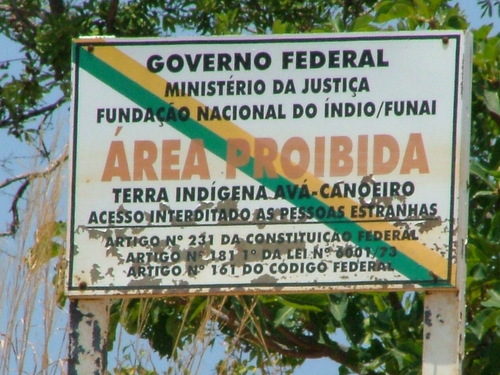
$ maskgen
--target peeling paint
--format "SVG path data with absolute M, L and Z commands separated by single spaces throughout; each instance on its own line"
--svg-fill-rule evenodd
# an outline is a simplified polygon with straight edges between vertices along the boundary
M 432 311 L 427 309 L 425 310 L 424 311 L 424 324 L 429 327 L 433 326 L 432 325 Z
M 109 301 L 98 300 L 94 301 L 85 301 L 71 300 L 69 312 L 70 316 L 70 321 L 69 325 L 70 331 L 69 337 L 70 343 L 69 349 L 68 370 L 68 375 L 81 375 L 85 374 L 102 375 L 106 374 L 107 370 L 107 330 Z
M 304 234 L 310 234 L 307 227 L 301 227 L 306 221 L 286 219 L 280 220 L 274 219 L 256 222 L 254 229 L 241 220 L 234 220 L 233 225 L 244 225 L 245 230 L 237 234 L 228 235 L 229 242 L 221 245 L 219 236 L 224 236 L 223 232 L 214 232 L 209 230 L 204 232 L 192 231 L 192 224 L 184 221 L 172 221 L 172 229 L 176 227 L 175 234 L 169 234 L 169 244 L 157 231 L 155 244 L 150 243 L 151 230 L 146 227 L 120 227 L 103 230 L 79 226 L 79 233 L 87 232 L 89 241 L 98 241 L 101 247 L 105 245 L 105 257 L 110 260 L 116 259 L 108 265 L 93 263 L 89 271 L 90 282 L 84 290 L 90 290 L 109 281 L 110 285 L 121 285 L 119 279 L 126 278 L 125 286 L 130 290 L 154 287 L 181 287 L 196 288 L 198 284 L 206 284 L 207 269 L 211 269 L 214 277 L 218 273 L 230 273 L 235 285 L 245 285 L 239 291 L 251 291 L 253 287 L 277 285 L 282 282 L 287 283 L 289 276 L 283 272 L 273 274 L 255 274 L 263 262 L 274 262 L 280 270 L 291 269 L 282 262 L 297 263 L 307 262 L 316 264 L 321 261 L 331 269 L 342 269 L 334 263 L 344 262 L 343 266 L 363 270 L 367 261 L 361 248 L 350 256 L 349 249 L 356 249 L 356 243 L 349 241 L 321 241 L 311 244 L 305 241 L 288 241 L 273 244 L 266 241 L 252 242 L 246 241 L 249 234 L 253 236 L 273 233 L 278 234 L 274 228 L 285 225 L 289 232 L 292 227 L 292 234 L 305 230 Z M 420 234 L 438 227 L 439 218 L 432 218 L 433 224 L 429 224 L 429 218 L 421 217 L 422 222 L 418 222 L 413 226 L 408 222 L 396 220 L 394 226 L 396 230 L 410 232 L 416 228 Z M 216 207 L 220 209 L 238 209 L 239 201 L 224 200 L 217 202 L 199 202 L 198 208 Z M 384 282 L 388 287 L 391 280 L 404 279 L 398 274 L 394 274 L 390 277 L 378 277 L 374 274 L 369 276 L 370 280 Z M 162 275 L 140 274 L 146 272 L 160 273 L 159 266 L 163 272 L 170 272 L 175 269 L 179 277 L 173 278 L 168 283 Z M 366 277 L 362 272 L 354 272 L 350 274 L 338 275 L 338 279 L 345 281 L 362 279 Z M 380 197 L 371 201 L 375 204 L 382 205 L 390 204 L 395 200 L 405 200 L 400 197 Z M 322 284 L 322 280 L 313 275 L 307 283 L 311 285 Z M 129 267 L 138 269 L 132 273 L 139 276 L 127 277 Z M 372 261 L 377 270 L 383 262 L 379 259 Z M 158 206 L 161 210 L 169 209 L 168 205 L 160 202 Z M 85 278 L 83 272 L 73 276 L 81 281 Z M 153 259 L 163 259 L 160 261 L 144 261 L 146 254 Z M 119 244 L 134 239 L 133 245 L 123 246 Z M 138 238 L 144 238 L 145 245 L 136 244 Z M 361 180 L 375 182 L 371 176 Z M 324 234 L 326 228 L 314 230 Z M 170 258 L 168 254 L 177 256 L 176 260 Z M 252 220 L 256 220 L 256 210 Z M 351 232 L 351 236 L 355 236 L 357 232 Z M 252 271 L 254 276 L 250 275 L 244 276 Z M 120 210 L 126 210 L 122 204 Z M 438 252 L 440 247 L 435 244 Z

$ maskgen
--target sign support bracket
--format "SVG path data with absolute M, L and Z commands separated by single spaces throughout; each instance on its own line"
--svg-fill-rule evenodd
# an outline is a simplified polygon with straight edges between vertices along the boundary
M 465 241 L 463 240 L 457 251 L 457 289 L 448 291 L 426 291 L 424 303 L 423 338 L 422 375 L 462 375 L 462 363 L 464 356 L 465 334 L 465 277 L 466 273 L 465 266 Z M 466 212 L 466 206 L 462 204 L 461 211 Z M 464 225 L 460 230 L 465 231 Z M 461 238 L 466 238 L 463 234 Z

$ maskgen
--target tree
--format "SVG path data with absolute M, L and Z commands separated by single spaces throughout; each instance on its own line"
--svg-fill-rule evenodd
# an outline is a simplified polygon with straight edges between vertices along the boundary
M 33 144 L 41 159 L 42 170 L 8 178 L 0 185 L 1 189 L 12 188 L 11 214 L 5 236 L 14 236 L 20 223 L 19 206 L 30 183 L 35 179 L 52 173 L 66 160 L 65 154 L 54 158 L 48 146 L 47 130 L 51 125 L 51 116 L 70 99 L 70 40 L 78 35 L 163 36 L 184 30 L 200 34 L 282 33 L 434 29 L 464 29 L 468 24 L 459 8 L 444 0 L 366 0 L 322 1 L 318 2 L 285 0 L 279 2 L 259 0 L 205 2 L 146 0 L 128 2 L 92 0 L 70 4 L 61 0 L 39 1 L 3 1 L 0 5 L 0 32 L 22 46 L 24 54 L 19 74 L 4 73 L 0 78 L 0 128 L 20 142 Z M 366 294 L 208 297 L 118 300 L 113 304 L 111 341 L 118 325 L 149 340 L 151 347 L 163 356 L 174 357 L 195 339 L 200 327 L 211 321 L 238 350 L 249 353 L 247 362 L 220 363 L 219 373 L 243 373 L 253 365 L 264 369 L 272 363 L 293 367 L 307 358 L 326 357 L 340 364 L 340 374 L 418 374 L 421 368 L 423 297 L 420 293 L 390 293 Z M 491 26 L 484 26 L 475 31 L 472 116 L 472 154 L 470 219 L 467 290 L 467 324 L 465 373 L 496 374 L 500 365 L 497 353 L 500 347 L 500 280 L 497 274 L 500 260 L 500 140 L 499 68 L 500 36 L 489 36 Z M 479 1 L 484 10 L 493 9 L 493 2 Z M 0 67 L 7 72 L 12 61 L 4 61 Z M 335 334 L 340 332 L 346 338 L 340 342 Z M 53 227 L 53 237 L 59 236 Z

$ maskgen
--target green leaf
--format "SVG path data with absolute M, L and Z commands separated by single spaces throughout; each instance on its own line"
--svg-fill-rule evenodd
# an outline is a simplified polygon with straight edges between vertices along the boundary
M 495 91 L 485 90 L 484 94 L 486 107 L 488 108 L 488 110 L 497 116 L 500 117 L 500 102 L 498 94 L 499 93 Z
M 474 267 L 470 268 L 469 273 L 474 280 L 477 281 L 482 281 L 486 279 L 487 277 L 486 268 L 485 270 L 484 264 L 476 264 Z
M 352 373 L 347 367 L 343 366 L 341 366 L 340 368 L 339 366 L 338 372 L 339 370 L 339 375 L 351 375 Z
M 273 322 L 274 326 L 277 327 L 281 325 L 291 317 L 293 316 L 296 310 L 295 308 L 287 306 L 286 306 L 279 309 Z
M 272 26 L 272 33 L 275 34 L 281 34 L 290 33 L 293 26 L 279 19 L 276 20 L 275 20 Z
M 495 184 L 491 177 L 492 171 L 489 170 L 478 161 L 473 159 L 470 163 L 470 173 L 480 178 L 483 182 L 487 184 L 490 189 L 492 190 L 496 189 L 496 185 Z
M 488 300 L 482 303 L 483 306 L 488 307 L 500 308 L 500 290 L 496 291 L 498 290 L 490 289 L 492 290 L 488 290 L 487 292 L 490 297 Z
M 413 0 L 413 3 L 416 9 L 416 13 L 421 15 L 428 19 L 430 19 L 433 15 L 430 10 L 428 5 L 426 1 L 422 0 Z
M 496 243 L 500 243 L 500 211 L 497 211 L 492 218 L 490 231 L 488 233 L 488 240 L 489 240 Z
M 390 348 L 389 350 L 390 352 L 396 360 L 398 364 L 399 369 L 402 369 L 406 367 L 406 363 L 411 361 L 412 357 L 412 356 L 407 353 L 396 348 Z
M 352 30 L 355 31 L 370 31 L 376 29 L 371 25 L 370 25 L 374 20 L 374 16 L 370 14 L 366 14 L 364 15 L 359 17 L 355 19 Z
M 340 298 L 337 298 L 336 301 L 330 301 L 330 311 L 336 320 L 340 322 L 345 318 L 348 304 L 348 301 L 345 295 L 340 295 Z
M 386 1 L 388 2 L 381 3 L 379 7 L 377 7 L 377 16 L 376 18 L 377 22 L 385 23 L 397 19 L 402 19 L 408 17 L 414 13 L 414 9 L 410 5 L 403 3 L 395 3 L 392 1 Z
M 493 27 L 493 25 L 489 24 L 491 25 L 483 25 L 476 30 L 473 31 L 474 34 L 474 38 L 477 40 L 483 40 L 487 38 Z
M 362 342 L 364 337 L 365 337 L 364 320 L 363 312 L 359 309 L 354 301 L 348 301 L 345 317 L 341 323 L 344 331 L 348 339 L 353 345 L 357 345 Z
M 309 295 L 303 294 L 299 295 L 283 295 L 279 297 L 279 301 L 286 306 L 292 307 L 298 310 L 302 310 L 320 312 L 328 305 L 328 297 L 323 294 L 311 294 Z
M 487 309 L 480 311 L 475 317 L 472 323 L 468 326 L 468 330 L 476 336 L 478 340 L 482 339 L 486 332 L 488 332 L 492 327 L 497 326 L 497 321 L 500 317 L 500 309 L 492 308 L 487 308 Z
M 190 323 L 201 316 L 202 313 L 206 307 L 207 303 L 207 299 L 198 297 L 194 299 L 193 304 L 195 304 L 195 307 L 190 314 L 187 320 L 187 323 Z

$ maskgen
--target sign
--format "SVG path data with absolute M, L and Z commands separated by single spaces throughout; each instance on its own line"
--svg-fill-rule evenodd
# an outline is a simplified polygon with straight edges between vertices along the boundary
M 69 296 L 218 293 L 295 292 L 432 289 L 457 288 L 457 253 L 466 219 L 460 216 L 459 199 L 467 201 L 466 188 L 468 153 L 468 102 L 463 100 L 463 81 L 470 77 L 470 41 L 467 33 L 450 31 L 440 32 L 151 39 L 77 39 L 73 46 L 74 81 L 68 287 Z

